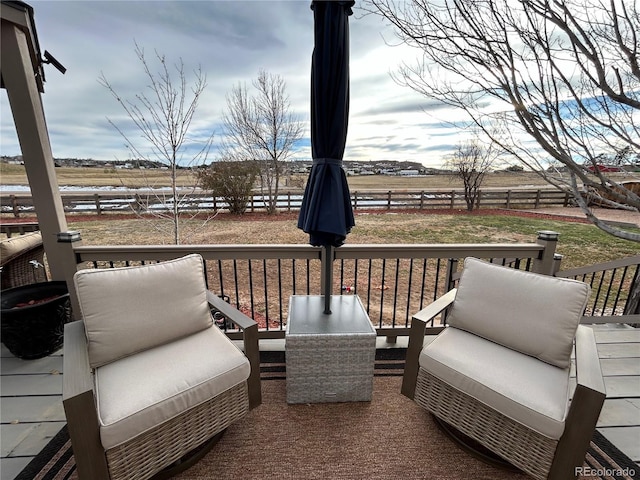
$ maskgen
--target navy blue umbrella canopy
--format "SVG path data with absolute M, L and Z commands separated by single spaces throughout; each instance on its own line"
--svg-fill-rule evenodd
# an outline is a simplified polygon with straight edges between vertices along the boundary
M 314 30 L 315 40 L 312 58 L 311 83 L 311 141 L 313 164 L 304 195 L 297 226 L 310 235 L 310 244 L 315 246 L 338 247 L 344 243 L 347 235 L 355 224 L 349 190 L 342 164 L 347 135 L 349 104 L 349 34 L 348 21 L 354 1 L 313 1 L 311 7 L 314 13 Z

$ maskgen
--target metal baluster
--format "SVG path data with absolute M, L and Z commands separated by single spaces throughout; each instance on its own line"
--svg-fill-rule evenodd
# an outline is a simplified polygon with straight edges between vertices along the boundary
M 267 267 L 267 260 L 263 258 L 263 273 L 264 289 L 265 311 L 265 315 L 266 329 L 269 330 L 269 307 L 268 290 Z
M 239 284 L 238 282 L 237 261 L 234 257 L 233 262 L 233 267 L 234 279 L 235 287 L 236 303 L 236 307 L 239 311 L 240 307 Z

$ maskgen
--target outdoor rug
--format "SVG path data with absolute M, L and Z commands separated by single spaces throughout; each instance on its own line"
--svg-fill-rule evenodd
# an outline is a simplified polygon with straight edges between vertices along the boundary
M 378 352 L 376 363 L 372 402 L 287 405 L 286 400 L 286 386 L 283 354 L 276 352 L 263 352 L 262 381 L 263 403 L 229 428 L 218 444 L 197 464 L 173 478 L 182 480 L 227 479 L 343 479 L 347 480 L 376 479 L 449 479 L 524 480 L 530 477 L 484 463 L 460 448 L 439 429 L 430 415 L 400 393 L 403 350 Z M 21 473 L 16 480 L 50 480 L 77 479 L 71 446 L 65 426 Z M 607 479 L 638 479 L 637 466 L 596 431 L 586 460 L 584 480 Z

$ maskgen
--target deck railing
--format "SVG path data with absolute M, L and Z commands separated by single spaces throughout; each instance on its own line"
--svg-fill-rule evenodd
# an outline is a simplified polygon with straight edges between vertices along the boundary
M 591 296 L 586 308 L 584 321 L 588 323 L 640 323 L 640 254 L 631 257 L 584 267 L 573 269 L 557 271 L 555 275 L 559 277 L 572 278 L 590 284 L 592 291 Z
M 506 244 L 346 245 L 335 250 L 333 262 L 333 295 L 359 295 L 379 335 L 396 336 L 407 335 L 411 316 L 452 287 L 456 279 L 457 260 L 472 256 L 526 270 L 551 273 L 556 238 L 540 234 L 537 243 L 521 244 Z M 75 246 L 74 250 L 79 268 L 106 268 L 141 264 L 177 258 L 188 253 L 199 253 L 205 259 L 209 289 L 258 322 L 261 329 L 261 338 L 275 338 L 284 336 L 290 295 L 320 295 L 321 293 L 322 249 L 306 245 L 184 245 L 180 246 Z
M 26 233 L 32 232 L 39 231 L 40 228 L 38 222 L 25 222 L 21 223 L 4 223 L 0 224 L 0 233 L 5 234 L 7 238 L 11 238 L 13 234 L 23 235 Z

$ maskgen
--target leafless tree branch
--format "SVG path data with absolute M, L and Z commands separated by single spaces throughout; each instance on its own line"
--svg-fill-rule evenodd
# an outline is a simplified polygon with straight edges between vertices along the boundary
M 156 188 L 141 169 L 149 193 L 146 193 L 145 205 L 158 204 L 163 208 L 157 209 L 145 209 L 145 213 L 150 213 L 159 221 L 153 223 L 158 231 L 165 233 L 167 229 L 165 220 L 170 220 L 170 232 L 175 244 L 179 244 L 184 236 L 181 227 L 185 220 L 194 218 L 195 214 L 183 213 L 191 195 L 195 191 L 196 185 L 186 189 L 180 186 L 180 175 L 191 175 L 191 168 L 206 161 L 213 141 L 213 133 L 203 140 L 197 140 L 201 145 L 200 149 L 188 159 L 184 158 L 187 145 L 193 141 L 189 136 L 200 98 L 207 85 L 206 78 L 199 67 L 194 73 L 195 77 L 192 87 L 188 86 L 182 59 L 174 66 L 176 78 L 174 77 L 165 57 L 156 51 L 155 58 L 158 64 L 158 71 L 154 72 L 148 61 L 142 48 L 136 42 L 135 52 L 142 66 L 149 83 L 146 90 L 135 95 L 133 100 L 128 100 L 121 97 L 103 73 L 98 79 L 99 83 L 106 88 L 120 105 L 143 139 L 141 144 L 132 138 L 125 129 L 110 119 L 108 121 L 124 139 L 132 159 L 145 160 L 150 163 L 160 164 L 166 167 L 170 183 L 170 194 Z
M 303 124 L 291 110 L 289 98 L 286 92 L 286 83 L 282 77 L 261 70 L 253 84 L 255 94 L 250 96 L 245 85 L 237 84 L 227 96 L 227 108 L 223 116 L 223 120 L 228 137 L 226 148 L 228 154 L 237 158 L 256 160 L 260 166 L 261 189 L 269 213 L 276 213 L 279 188 L 280 177 L 283 172 L 283 164 L 293 153 L 296 143 L 302 136 L 304 130 Z
M 640 170 L 640 80 L 639 51 L 640 13 L 638 3 L 613 0 L 365 0 L 365 9 L 384 18 L 393 26 L 400 41 L 419 50 L 419 57 L 415 64 L 403 64 L 394 78 L 399 82 L 430 98 L 464 111 L 472 123 L 486 134 L 490 141 L 542 176 L 551 184 L 574 195 L 586 215 L 595 225 L 618 237 L 638 241 L 628 231 L 597 221 L 586 199 L 595 198 L 607 205 L 640 212 L 640 194 L 628 183 L 620 183 L 606 170 L 616 161 L 616 168 L 630 172 Z

